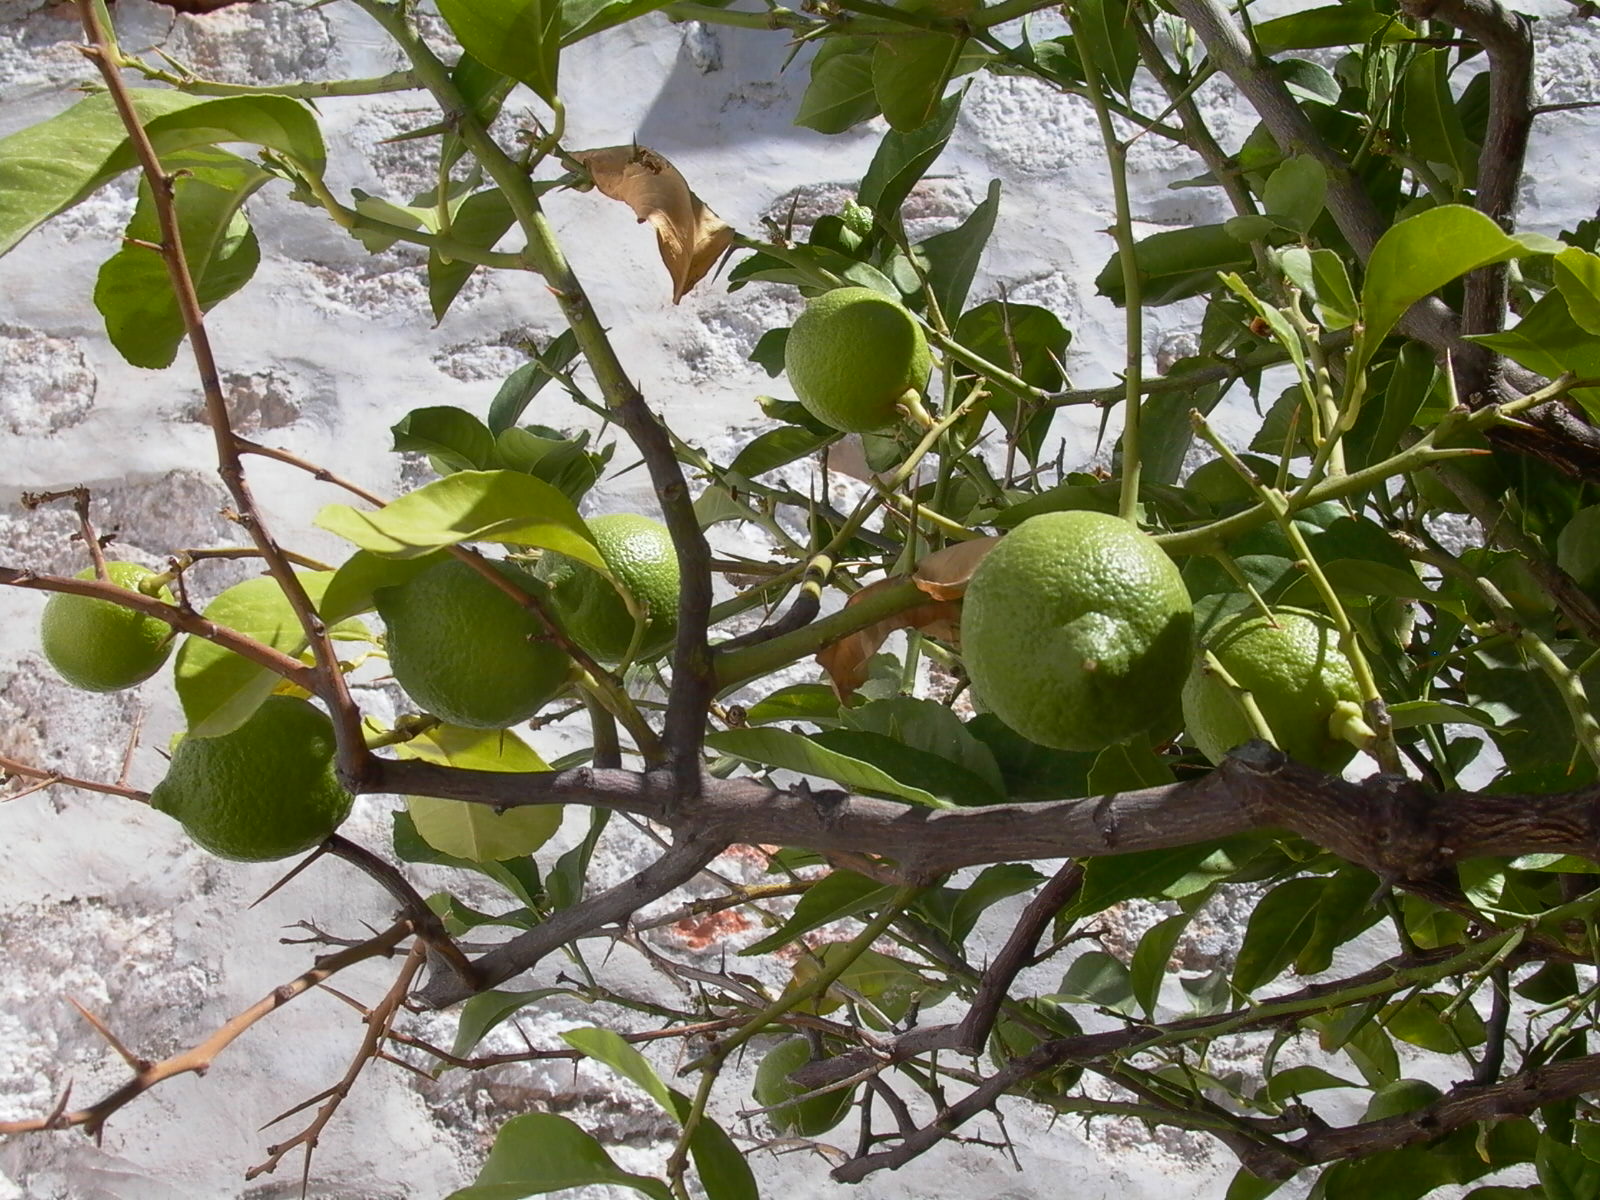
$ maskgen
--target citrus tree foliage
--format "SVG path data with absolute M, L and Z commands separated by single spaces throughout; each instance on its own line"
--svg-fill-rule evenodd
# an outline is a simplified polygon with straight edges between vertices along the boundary
M 461 1008 L 455 1045 L 406 1049 L 416 1063 L 467 1065 L 490 1029 L 573 985 L 516 991 L 517 977 L 559 950 L 594 968 L 585 996 L 628 1028 L 595 949 L 638 930 L 640 908 L 698 880 L 694 913 L 742 906 L 767 932 L 742 955 L 798 948 L 786 987 L 768 989 L 736 969 L 695 976 L 695 1001 L 658 1008 L 667 1035 L 695 1033 L 678 1079 L 663 1078 L 626 1035 L 600 1026 L 567 1034 L 568 1045 L 642 1087 L 682 1131 L 660 1178 L 629 1174 L 567 1117 L 531 1112 L 506 1122 L 467 1200 L 610 1182 L 652 1196 L 755 1197 L 747 1151 L 772 1136 L 825 1141 L 834 1177 L 855 1182 L 913 1159 L 1003 1103 L 1198 1131 L 1238 1156 L 1233 1200 L 1264 1197 L 1296 1177 L 1320 1197 L 1413 1197 L 1486 1179 L 1473 1195 L 1567 1200 L 1600 1191 L 1600 1130 L 1584 1097 L 1600 1083 L 1595 1024 L 1600 648 L 1600 225 L 1544 236 L 1518 230 L 1514 206 L 1532 121 L 1530 20 L 1490 0 L 1312 6 L 1256 21 L 1216 0 L 902 3 L 855 0 L 765 8 L 651 0 L 437 0 L 443 25 L 403 0 L 351 0 L 405 57 L 396 76 L 239 90 L 127 55 L 102 8 L 85 0 L 85 32 L 107 88 L 0 142 L 0 251 L 124 173 L 143 171 L 138 209 L 93 292 L 110 338 L 131 364 L 168 368 L 187 339 L 201 374 L 222 470 L 263 573 L 211 596 L 179 557 L 159 579 L 98 564 L 76 579 L 5 563 L 0 582 L 131 609 L 127 621 L 74 609 L 92 641 L 161 621 L 179 636 L 173 677 L 188 729 L 174 763 L 223 763 L 269 710 L 307 777 L 407 798 L 382 855 L 330 832 L 318 847 L 364 866 L 401 906 L 394 928 L 336 951 L 246 1015 L 246 1024 L 353 961 L 410 948 L 345 1080 L 256 1172 L 314 1140 L 365 1062 L 403 1038 L 403 1005 Z M 420 246 L 434 316 L 445 314 L 475 271 L 532 272 L 570 323 L 474 411 L 431 406 L 393 414 L 395 451 L 426 454 L 439 477 L 400 497 L 342 494 L 316 520 L 350 545 L 330 570 L 291 554 L 297 531 L 264 525 L 247 489 L 249 463 L 266 454 L 339 485 L 338 463 L 309 464 L 233 433 L 202 315 L 249 285 L 263 253 L 247 211 L 257 190 L 277 188 L 375 251 Z M 852 202 L 804 227 L 734 230 L 651 148 L 568 145 L 559 68 L 572 43 L 657 10 L 807 46 L 799 124 L 836 134 L 882 116 L 884 132 Z M 988 73 L 1072 97 L 1097 119 L 1116 203 L 1097 289 L 1127 313 L 1124 380 L 1079 390 L 1065 376 L 1071 314 L 972 293 L 1004 196 L 997 185 L 953 227 L 914 241 L 901 209 L 939 159 L 975 79 Z M 698 287 L 789 286 L 847 332 L 767 331 L 752 357 L 807 402 L 762 398 L 767 429 L 725 463 L 651 407 L 566 261 L 540 203 L 557 188 L 629 204 L 660 243 L 662 304 Z M 309 97 L 387 90 L 430 95 L 440 185 L 424 195 L 338 192 Z M 536 423 L 557 389 L 616 428 L 649 470 L 672 555 L 642 566 L 576 507 L 612 471 L 612 442 Z M 1134 137 L 1182 146 L 1217 220 L 1140 237 L 1124 159 Z M 795 490 L 773 472 L 822 457 L 854 421 L 874 482 L 851 512 Z M 6 1124 L 11 1133 L 101 1124 L 149 1086 L 207 1063 L 238 1030 L 225 1030 L 93 1104 Z M 1183 972 L 1174 957 L 1194 916 L 1227 891 L 1250 898 L 1227 967 Z M 664 849 L 637 877 L 607 890 L 587 878 L 616 813 L 655 823 Z M 1052 425 L 1067 406 L 1093 406 L 1120 431 L 1108 471 L 1050 458 Z M 196 826 L 252 789 L 202 765 L 158 788 L 157 805 Z M 414 707 L 387 728 L 359 709 L 345 679 L 388 649 Z M 1182 301 L 1199 317 L 1194 352 L 1153 374 L 1144 358 L 1143 314 Z M 414 891 L 407 864 L 444 864 L 504 889 L 494 912 Z M 719 1072 L 743 1051 L 764 1053 L 752 1119 L 717 1123 Z M 772 846 L 770 887 L 707 885 L 707 864 L 734 843 Z M 586 720 L 590 748 L 548 764 L 507 724 Z M 1225 87 L 1257 118 L 1236 149 L 1220 145 L 1196 97 Z M 1096 598 L 1064 661 L 1047 608 L 1051 588 Z M 763 562 L 712 553 L 706 531 L 734 522 L 771 539 Z M 1260 414 L 1246 444 L 1224 445 L 1206 421 L 1223 401 Z M 590 835 L 561 855 L 546 852 L 563 805 L 588 812 Z M 495 120 L 514 89 L 529 89 L 548 120 L 522 129 Z M 1130 928 L 1117 907 L 1135 899 L 1158 920 Z M 869 309 L 889 333 L 851 334 Z M 141 801 L 129 785 L 68 780 Z M 8 759 L 14 778 L 60 781 Z

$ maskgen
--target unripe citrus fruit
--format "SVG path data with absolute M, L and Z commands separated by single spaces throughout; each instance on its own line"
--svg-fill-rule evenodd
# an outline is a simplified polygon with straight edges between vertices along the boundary
M 787 1079 L 789 1075 L 812 1060 L 810 1044 L 806 1038 L 797 1036 L 780 1042 L 765 1055 L 757 1069 L 752 1095 L 763 1108 L 772 1108 L 766 1115 L 775 1128 L 786 1133 L 807 1137 L 817 1136 L 833 1128 L 843 1120 L 851 1104 L 853 1089 L 842 1089 L 791 1103 L 783 1103 L 804 1094 L 807 1090 Z
M 1360 711 L 1360 695 L 1350 663 L 1340 648 L 1338 631 L 1330 619 L 1319 613 L 1284 607 L 1273 612 L 1275 623 L 1262 614 L 1241 614 L 1219 627 L 1206 646 L 1240 687 L 1250 691 L 1280 750 L 1297 761 L 1330 773 L 1340 770 L 1355 753 L 1355 746 L 1335 734 L 1332 724 Z M 1183 712 L 1188 732 L 1211 763 L 1220 763 L 1228 751 L 1257 736 L 1233 692 L 1201 663 L 1196 664 L 1182 690 Z
M 387 649 L 394 678 L 420 707 L 450 723 L 476 728 L 504 728 L 533 716 L 567 680 L 571 664 L 566 655 L 548 640 L 548 631 L 538 614 L 518 602 L 465 562 L 453 558 L 423 572 L 398 587 L 377 591 L 376 607 L 387 627 Z M 508 563 L 491 563 L 492 568 L 530 594 L 540 585 L 526 572 Z
M 680 584 L 678 562 L 672 538 L 664 525 L 642 515 L 618 514 L 592 518 L 586 523 L 604 563 L 645 613 L 648 622 L 639 646 L 648 646 L 671 637 L 675 633 Z M 583 564 L 556 552 L 546 552 L 534 574 L 551 586 L 552 602 L 564 632 L 600 662 L 616 663 L 625 656 L 633 639 L 636 624 L 625 602 L 610 582 Z
M 902 418 L 897 405 L 917 404 L 931 372 L 932 360 L 923 332 L 911 314 L 898 302 L 868 287 L 848 287 L 831 290 L 813 299 L 791 329 L 785 345 L 785 369 L 799 401 L 815 418 L 844 432 L 872 432 L 889 428 Z
M 1096 750 L 1166 723 L 1176 727 L 1181 679 L 1192 656 L 1193 614 L 1189 597 L 1176 566 L 1152 538 L 1115 516 L 1087 510 L 1043 514 L 1027 519 L 996 545 L 975 571 L 965 594 L 961 623 L 962 651 L 976 695 L 1007 725 L 1033 742 L 1067 750 Z
M 40 628 L 43 652 L 54 669 L 69 683 L 81 689 L 104 693 L 131 687 L 156 673 L 171 652 L 174 632 L 169 624 L 108 601 L 58 592 L 46 603 Z M 138 590 L 139 584 L 154 573 L 141 565 L 124 562 L 107 562 L 108 581 L 129 590 Z M 75 578 L 95 579 L 94 569 L 81 570 Z M 163 587 L 159 598 L 170 603 L 173 595 Z
M 349 815 L 352 798 L 339 783 L 334 768 L 335 738 L 331 720 L 308 702 L 289 696 L 271 696 L 237 729 L 216 738 L 186 736 L 177 744 L 166 776 L 150 795 L 151 806 L 179 820 L 195 842 L 219 856 L 244 861 L 270 861 L 309 850 L 330 835 Z

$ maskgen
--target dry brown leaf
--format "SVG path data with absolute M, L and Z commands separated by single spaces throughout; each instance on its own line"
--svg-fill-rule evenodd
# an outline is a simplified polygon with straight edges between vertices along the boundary
M 572 156 L 590 172 L 596 186 L 604 195 L 628 204 L 641 222 L 649 221 L 656 231 L 660 253 L 673 282 L 673 304 L 677 304 L 711 269 L 731 245 L 735 232 L 692 193 L 680 172 L 665 158 L 646 147 L 626 145 L 575 152 Z
M 913 628 L 938 639 L 955 643 L 959 636 L 960 603 L 955 601 L 938 600 L 905 609 L 824 647 L 815 658 L 828 674 L 836 695 L 843 703 L 867 680 L 870 660 L 890 635 L 900 629 Z M 897 586 L 903 581 L 897 577 L 878 581 L 861 589 L 847 600 L 846 608 L 879 590 Z
M 937 600 L 957 600 L 963 596 L 972 575 L 979 565 L 999 540 L 999 536 L 987 536 L 954 544 L 925 556 L 916 565 L 913 578 L 918 588 Z

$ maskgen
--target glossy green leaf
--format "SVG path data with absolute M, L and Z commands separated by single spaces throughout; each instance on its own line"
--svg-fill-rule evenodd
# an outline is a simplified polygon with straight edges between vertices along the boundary
M 1576 1148 L 1557 1141 L 1547 1134 L 1540 1138 L 1535 1163 L 1538 1179 L 1544 1189 L 1546 1200 L 1590 1200 L 1600 1193 L 1600 1164 L 1589 1158 Z
M 1461 189 L 1475 187 L 1477 174 L 1477 148 L 1471 144 L 1463 127 L 1449 82 L 1450 54 L 1444 49 L 1421 49 L 1412 57 L 1403 77 L 1403 123 L 1410 151 L 1417 159 L 1444 167 L 1452 184 Z
M 824 684 L 794 684 L 780 689 L 752 705 L 745 713 L 746 722 L 752 725 L 791 721 L 833 724 L 839 719 L 840 704 L 831 687 Z
M 271 176 L 257 165 L 227 152 L 206 148 L 171 156 L 163 164 L 174 175 L 173 195 L 185 257 L 202 312 L 208 312 L 251 280 L 260 260 L 260 246 L 240 206 Z M 125 359 L 134 366 L 158 370 L 170 366 L 187 331 L 163 257 L 149 247 L 129 241 L 100 267 L 93 301 L 105 319 L 108 336 Z M 160 244 L 163 234 L 147 181 L 141 180 L 137 207 L 124 236 L 143 243 Z
M 422 863 L 465 871 L 474 871 L 497 883 L 529 911 L 536 912 L 545 906 L 545 884 L 539 879 L 539 868 L 532 858 L 515 858 L 500 862 L 476 862 L 463 858 L 454 858 L 424 841 L 409 813 L 402 809 L 397 809 L 389 815 L 393 825 L 392 842 L 396 856 L 401 862 Z
M 556 100 L 562 17 L 560 0 L 438 0 L 439 11 L 464 49 L 483 64 L 526 85 L 547 102 Z
M 1600 336 L 1600 257 L 1574 246 L 1554 256 L 1553 275 L 1557 286 L 1567 303 L 1568 310 L 1574 322 L 1590 334 Z
M 615 1163 L 600 1143 L 568 1118 L 549 1113 L 531 1113 L 513 1117 L 500 1128 L 485 1164 L 473 1184 L 451 1193 L 445 1200 L 513 1200 L 573 1188 L 600 1185 L 628 1188 L 657 1200 L 674 1200 L 670 1191 L 660 1179 L 625 1172 Z
M 844 710 L 839 714 L 842 723 L 847 727 L 879 733 L 905 745 L 948 760 L 983 781 L 998 799 L 1005 796 L 1005 784 L 992 752 L 969 732 L 965 724 L 946 706 L 935 701 L 896 696 Z
M 1383 911 L 1373 900 L 1379 885 L 1375 876 L 1366 870 L 1346 865 L 1329 877 L 1318 899 L 1311 934 L 1295 955 L 1294 966 L 1297 975 L 1317 974 L 1329 968 L 1336 950 L 1382 919 Z
M 609 573 L 572 502 L 549 484 L 517 471 L 462 471 L 401 496 L 376 512 L 337 504 L 323 507 L 314 523 L 373 553 L 403 558 L 417 557 L 447 546 L 478 540 L 556 550 L 605 574 Z
M 391 427 L 394 440 L 393 449 L 397 452 L 416 452 L 428 455 L 439 474 L 446 474 L 464 470 L 483 470 L 492 465 L 495 438 L 478 418 L 462 409 L 450 406 L 434 406 L 412 410 Z
M 892 130 L 883 138 L 859 186 L 858 199 L 861 204 L 873 209 L 879 221 L 897 221 L 900 208 L 912 189 L 943 151 L 954 129 L 959 112 L 963 93 L 957 91 L 943 100 L 933 118 L 911 131 Z
M 461 1006 L 455 1038 L 451 1048 L 452 1055 L 462 1057 L 470 1054 L 491 1030 L 520 1011 L 552 997 L 569 994 L 562 988 L 540 988 L 521 992 L 492 990 L 475 994 Z
M 1002 803 L 1007 799 L 983 777 L 943 754 L 908 744 L 892 734 L 852 727 L 847 716 L 837 728 L 823 730 L 810 736 L 816 744 L 828 750 L 872 765 L 894 778 L 901 789 L 920 790 L 935 797 L 943 805 L 978 806 Z
M 1600 341 L 1577 321 L 1571 310 L 1566 291 L 1558 287 L 1546 292 L 1513 328 L 1499 334 L 1472 336 L 1472 340 L 1512 359 L 1529 369 L 1553 378 L 1569 370 L 1583 379 L 1600 378 Z M 1594 420 L 1600 420 L 1600 388 L 1580 388 L 1568 393 L 1569 398 L 1577 400 Z
M 671 1092 L 642 1054 L 614 1031 L 596 1027 L 586 1027 L 565 1031 L 560 1035 L 563 1041 L 588 1056 L 604 1064 L 636 1085 L 658 1103 L 668 1115 L 677 1115 Z
M 531 402 L 553 377 L 553 373 L 564 371 L 578 354 L 576 338 L 570 330 L 564 330 L 528 363 L 522 365 L 504 381 L 490 405 L 487 424 L 492 433 L 498 434 L 516 425 Z
M 855 125 L 876 115 L 879 111 L 873 80 L 873 39 L 858 37 L 840 37 L 823 41 L 811 63 L 809 83 L 793 123 L 827 134 L 841 133 Z
M 191 736 L 216 737 L 242 726 L 282 680 L 277 674 L 211 642 L 189 634 L 180 645 L 175 661 L 174 684 Z M 299 655 L 308 644 L 301 624 L 275 579 L 256 576 L 223 591 L 202 612 L 208 621 L 248 636 L 289 656 Z M 318 603 L 332 576 L 332 572 L 296 573 L 314 605 Z
M 1087 774 L 1097 756 L 1094 752 L 1064 751 L 1042 746 L 1027 740 L 990 714 L 980 714 L 966 724 L 968 731 L 988 747 L 1001 772 L 1005 794 L 1016 801 L 1076 798 L 1089 794 Z
M 320 615 L 330 624 L 375 609 L 375 591 L 382 588 L 400 586 L 422 572 L 443 561 L 446 555 L 443 551 L 408 559 L 398 559 L 379 556 L 359 549 L 339 567 L 328 584 L 318 605 Z
M 817 433 L 799 426 L 785 426 L 762 433 L 743 448 L 728 467 L 729 472 L 751 479 L 813 453 L 837 439 L 837 432 Z
M 880 109 L 893 129 L 904 132 L 914 131 L 934 118 L 961 55 L 963 39 L 949 34 L 930 32 L 908 32 L 898 36 L 880 39 L 873 52 L 871 70 L 874 96 Z
M 1446 205 L 1424 211 L 1390 227 L 1377 242 L 1368 263 L 1361 301 L 1366 323 L 1361 342 L 1363 363 L 1370 359 L 1381 341 L 1385 338 L 1411 305 L 1473 269 L 1555 247 L 1555 243 L 1536 235 L 1508 236 L 1490 217 L 1464 205 Z
M 1124 98 L 1130 96 L 1139 60 L 1138 44 L 1129 25 L 1129 14 L 1126 0 L 1077 0 L 1075 7 L 1075 28 L 1081 29 L 1085 44 L 1079 51 L 1080 56 L 1091 60 L 1108 90 Z
M 1360 45 L 1380 36 L 1386 41 L 1415 37 L 1415 31 L 1401 22 L 1370 8 L 1351 5 L 1330 5 L 1260 22 L 1254 25 L 1254 37 L 1263 54 L 1270 56 L 1284 51 L 1348 45 Z
M 752 511 L 735 499 L 727 488 L 719 486 L 710 486 L 694 502 L 695 515 L 702 529 L 728 521 L 748 521 L 753 519 Z
M 847 993 L 854 993 L 868 1000 L 878 1012 L 891 1021 L 901 1021 L 915 1003 L 933 1004 L 949 992 L 948 986 L 927 979 L 903 959 L 868 949 L 854 959 L 825 994 L 801 1005 L 807 1011 L 827 1013 L 840 1007 Z M 792 986 L 803 986 L 851 951 L 848 943 L 834 942 L 823 946 L 797 961 Z M 868 1023 L 882 1029 L 882 1022 L 868 1012 Z
M 892 888 L 849 871 L 835 870 L 814 883 L 799 900 L 790 916 L 777 931 L 740 951 L 741 956 L 765 955 L 796 942 L 800 936 L 824 925 L 854 916 L 880 903 L 892 892 Z
M 1447 1021 L 1443 1016 L 1444 1010 L 1452 1003 L 1453 995 L 1444 993 L 1423 993 L 1389 1005 L 1383 1011 L 1384 1026 L 1392 1037 L 1438 1054 L 1452 1055 L 1483 1044 L 1487 1036 L 1482 1019 L 1470 1003 L 1460 1005 Z
M 1232 984 L 1239 992 L 1247 994 L 1274 979 L 1293 962 L 1311 936 L 1315 925 L 1316 908 L 1327 882 L 1320 877 L 1291 879 L 1277 886 L 1258 903 L 1251 915 L 1235 964 Z
M 832 781 L 847 789 L 884 793 L 931 807 L 954 807 L 926 791 L 902 782 L 876 765 L 826 748 L 808 736 L 772 728 L 728 730 L 712 734 L 705 740 L 708 748 L 761 765 L 785 769 Z
M 996 300 L 975 306 L 962 314 L 954 329 L 957 340 L 978 355 L 1006 369 L 1033 386 L 1046 390 L 1061 388 L 1065 381 L 1062 365 L 1073 336 L 1053 312 L 1039 306 Z M 1048 407 L 1026 408 L 1005 393 L 992 393 L 987 402 L 1028 462 L 1035 463 L 1058 410 Z M 975 373 L 956 363 L 957 378 L 968 386 L 982 386 Z
M 1275 1104 L 1283 1104 L 1295 1098 L 1317 1091 L 1341 1088 L 1363 1088 L 1363 1084 L 1345 1079 L 1313 1064 L 1304 1064 L 1282 1069 L 1273 1073 L 1263 1086 L 1262 1093 Z
M 1194 226 L 1161 232 L 1139 240 L 1134 247 L 1134 260 L 1140 287 L 1142 307 L 1157 307 L 1213 290 L 1222 272 L 1247 270 L 1253 262 L 1249 247 L 1234 238 L 1222 224 Z M 1121 307 L 1126 301 L 1121 255 L 1113 253 L 1094 281 L 1097 291 Z
M 970 884 L 961 890 L 950 915 L 948 930 L 958 942 L 965 941 L 986 909 L 1003 899 L 1032 889 L 1045 881 L 1045 877 L 1033 868 L 1024 864 L 994 864 L 984 869 Z
M 1286 1181 L 1266 1179 L 1257 1176 L 1244 1167 L 1240 1167 L 1230 1182 L 1224 1200 L 1263 1200 L 1280 1189 Z
M 530 855 L 553 836 L 561 824 L 563 809 L 560 805 L 514 806 L 499 812 L 494 806 L 447 799 L 407 796 L 407 806 L 420 837 L 449 856 L 473 862 L 499 862 Z M 461 769 L 523 773 L 548 771 L 551 767 L 530 747 L 510 731 L 473 729 L 441 724 L 396 747 L 401 758 L 413 758 Z
M 1389 712 L 1393 728 L 1397 730 L 1428 724 L 1466 724 L 1486 728 L 1493 728 L 1496 722 L 1487 712 L 1466 705 L 1437 701 L 1403 701 L 1389 706 Z
M 490 251 L 513 225 L 515 218 L 509 202 L 499 189 L 489 189 L 467 196 L 452 213 L 449 233 L 453 239 Z M 436 322 L 441 321 L 478 265 L 464 259 L 446 257 L 434 249 L 430 249 L 427 268 L 429 302 Z
M 947 321 L 952 321 L 961 313 L 984 250 L 993 231 L 999 210 L 1001 187 L 1000 180 L 992 180 L 985 198 L 960 226 L 929 238 L 918 244 L 917 248 L 923 260 L 932 298 Z
M 76 204 L 137 163 L 110 95 L 100 94 L 88 98 L 52 118 L 0 139 L 0 255 L 6 253 L 40 223 Z M 311 110 L 296 100 L 267 96 L 205 98 L 165 89 L 141 88 L 132 91 L 133 106 L 158 154 L 166 156 L 220 142 L 245 142 L 268 147 L 298 161 L 308 170 L 320 174 L 325 162 L 321 135 Z
M 1068 967 L 1052 999 L 1065 998 L 1129 1013 L 1134 1005 L 1134 996 L 1128 967 L 1106 951 L 1090 950 L 1078 956 Z
M 1086 862 L 1084 881 L 1077 898 L 1067 911 L 1075 920 L 1100 911 L 1124 900 L 1137 897 L 1158 898 L 1165 889 L 1205 861 L 1215 850 L 1214 845 L 1198 845 L 1093 858 Z
M 1327 174 L 1325 168 L 1311 155 L 1300 155 L 1286 160 L 1273 171 L 1265 185 L 1263 201 L 1266 212 L 1291 228 L 1303 232 L 1308 231 L 1323 211 L 1327 190 Z
M 1129 982 L 1133 997 L 1141 1012 L 1148 1018 L 1153 1017 L 1159 997 L 1160 987 L 1166 976 L 1169 963 L 1178 940 L 1188 926 L 1192 913 L 1180 912 L 1157 923 L 1142 936 L 1129 964 Z
M 589 434 L 586 430 L 574 437 L 540 426 L 505 429 L 495 438 L 492 458 L 493 466 L 522 472 L 550 484 L 575 504 L 597 483 L 614 450 L 614 442 L 596 452 L 588 449 Z
M 561 42 L 564 47 L 603 31 L 631 21 L 646 14 L 666 7 L 670 0 L 561 0 L 560 6 L 562 27 Z
M 1171 784 L 1174 780 L 1172 772 L 1159 755 L 1147 746 L 1128 743 L 1119 743 L 1108 747 L 1099 754 L 1089 774 L 1088 782 L 1090 794 L 1102 796 Z

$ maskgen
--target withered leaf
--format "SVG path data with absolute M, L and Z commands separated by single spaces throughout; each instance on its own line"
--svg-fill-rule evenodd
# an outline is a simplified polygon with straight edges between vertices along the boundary
M 646 147 L 626 145 L 575 152 L 572 156 L 589 171 L 599 192 L 629 205 L 641 223 L 649 221 L 656 231 L 660 253 L 673 282 L 673 304 L 677 304 L 711 269 L 731 245 L 735 232 L 691 191 L 680 172 L 665 158 Z
M 1000 539 L 998 536 L 987 536 L 953 544 L 926 556 L 917 563 L 913 575 L 913 580 L 920 589 L 936 600 L 955 600 L 962 597 L 974 571 Z
M 951 600 L 933 600 L 901 611 L 826 646 L 815 657 L 828 674 L 834 690 L 841 701 L 846 701 L 868 678 L 870 660 L 891 634 L 900 629 L 913 628 L 938 639 L 954 643 L 959 639 L 960 602 Z M 867 585 L 849 598 L 846 608 L 881 590 L 897 586 L 903 581 L 898 577 L 892 577 Z

